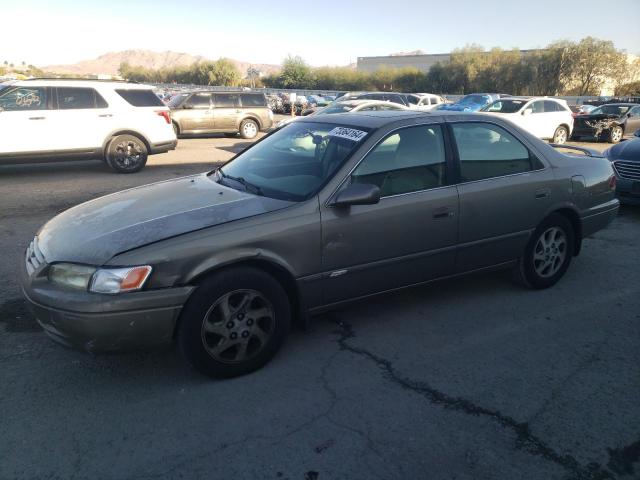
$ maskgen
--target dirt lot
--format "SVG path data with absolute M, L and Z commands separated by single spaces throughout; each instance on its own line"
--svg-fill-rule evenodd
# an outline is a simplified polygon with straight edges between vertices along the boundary
M 240 140 L 215 137 L 181 140 L 177 151 L 151 158 L 146 169 L 135 175 L 116 175 L 99 162 L 0 167 L 0 310 L 0 479 L 30 478 L 341 479 L 640 479 L 640 211 L 625 207 L 610 228 L 585 241 L 583 251 L 556 288 L 533 292 L 512 285 L 508 272 L 474 276 L 385 296 L 314 319 L 308 332 L 294 331 L 281 354 L 262 371 L 234 380 L 212 381 L 186 369 L 175 351 L 95 356 L 68 350 L 50 341 L 24 307 L 15 278 L 25 247 L 41 224 L 60 211 L 99 195 L 158 180 L 204 171 L 232 156 L 245 143 Z

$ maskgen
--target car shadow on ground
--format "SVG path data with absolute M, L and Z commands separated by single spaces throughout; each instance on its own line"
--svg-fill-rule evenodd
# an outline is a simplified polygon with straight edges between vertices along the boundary
M 237 154 L 243 151 L 252 145 L 255 142 L 249 141 L 246 142 L 241 142 L 233 144 L 235 145 L 225 146 L 216 146 L 215 148 Z

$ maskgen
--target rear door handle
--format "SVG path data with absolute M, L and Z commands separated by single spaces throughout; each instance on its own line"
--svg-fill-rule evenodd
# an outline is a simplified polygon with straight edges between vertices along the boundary
M 29 117 L 29 120 L 43 120 L 47 118 L 42 116 L 40 117 Z
M 452 217 L 456 214 L 447 207 L 442 207 L 444 208 L 439 208 L 434 210 L 433 213 L 433 218 L 436 219 L 447 218 Z
M 543 189 L 541 189 L 536 191 L 535 194 L 535 198 L 537 199 L 541 199 L 546 198 L 550 196 L 550 190 L 547 188 Z
M 101 118 L 109 118 L 113 116 L 112 114 L 99 114 L 101 115 L 97 115 Z

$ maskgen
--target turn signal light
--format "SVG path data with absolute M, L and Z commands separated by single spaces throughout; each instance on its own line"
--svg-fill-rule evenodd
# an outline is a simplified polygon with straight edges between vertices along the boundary
M 614 175 L 612 175 L 609 180 L 609 186 L 611 190 L 615 190 L 616 189 L 617 181 L 617 177 Z

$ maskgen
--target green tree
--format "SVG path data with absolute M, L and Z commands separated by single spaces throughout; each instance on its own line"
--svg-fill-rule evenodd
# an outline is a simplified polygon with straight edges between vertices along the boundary
M 306 62 L 299 56 L 293 56 L 289 55 L 283 62 L 282 69 L 280 73 L 280 82 L 283 88 L 314 88 L 314 79 L 312 70 Z
M 213 63 L 208 73 L 208 85 L 225 86 L 238 86 L 240 82 L 241 78 L 240 72 L 236 66 L 235 63 L 228 59 L 224 58 L 221 58 Z
M 623 52 L 616 50 L 613 42 L 598 39 L 591 37 L 586 37 L 579 42 L 570 46 L 567 52 L 571 61 L 570 76 L 570 82 L 577 95 L 597 94 L 607 78 L 614 78 L 623 75 L 626 67 L 626 57 Z

